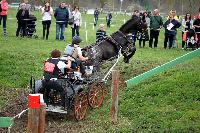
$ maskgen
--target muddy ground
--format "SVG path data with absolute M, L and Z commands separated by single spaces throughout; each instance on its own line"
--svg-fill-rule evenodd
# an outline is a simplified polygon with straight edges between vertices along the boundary
M 84 122 L 77 122 L 73 117 L 73 113 L 67 115 L 51 113 L 47 113 L 46 116 L 45 133 L 68 133 L 87 132 L 92 132 L 92 128 L 94 125 L 98 126 L 98 123 L 90 122 L 85 120 Z M 6 106 L 5 106 L 1 109 L 0 110 L 0 116 L 11 117 L 13 117 L 21 112 L 22 110 L 27 109 L 27 97 L 29 93 L 28 91 L 24 91 L 24 89 L 14 89 L 14 91 L 12 90 L 4 90 L 0 92 L 4 95 L 4 99 L 6 102 Z M 29 113 L 25 112 L 21 117 L 22 118 L 17 118 L 14 120 L 14 124 L 11 129 L 11 133 L 21 133 L 26 132 L 27 124 L 27 120 L 28 116 L 26 115 Z M 6 128 L 0 128 L 0 133 L 8 133 L 8 129 Z

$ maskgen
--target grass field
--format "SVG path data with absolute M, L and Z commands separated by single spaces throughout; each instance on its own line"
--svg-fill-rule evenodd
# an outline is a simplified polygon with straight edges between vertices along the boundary
M 135 86 L 130 89 L 126 88 L 123 83 L 120 85 L 119 98 L 118 124 L 114 125 L 110 122 L 109 116 L 110 96 L 110 88 L 108 83 L 106 93 L 106 98 L 102 108 L 94 111 L 89 111 L 86 120 L 81 122 L 65 121 L 61 121 L 60 129 L 65 128 L 62 124 L 70 127 L 77 126 L 79 130 L 74 131 L 74 132 L 109 133 L 114 132 L 118 133 L 143 132 L 200 132 L 200 56 L 177 66 L 165 72 L 156 75 Z M 40 21 L 41 17 L 38 12 L 34 12 L 38 19 L 37 24 L 37 31 L 38 39 L 20 38 L 15 38 L 16 25 L 17 25 L 15 17 L 16 11 L 10 10 L 8 18 L 8 37 L 0 36 L 0 111 L 5 107 L 8 101 L 8 97 L 9 93 L 5 93 L 8 89 L 8 92 L 16 90 L 13 88 L 26 88 L 29 82 L 30 76 L 33 75 L 37 78 L 40 78 L 42 74 L 43 61 L 48 58 L 51 50 L 56 49 L 63 51 L 65 46 L 71 41 L 71 29 L 67 28 L 65 33 L 66 41 L 55 41 L 55 20 L 52 21 L 50 36 L 48 41 L 41 39 L 42 35 L 42 25 Z M 137 47 L 136 53 L 129 64 L 124 64 L 121 59 L 116 69 L 120 70 L 121 78 L 120 76 L 121 83 L 135 76 L 189 52 L 181 49 L 181 32 L 178 32 L 177 40 L 178 48 L 167 50 L 163 49 L 164 34 L 162 29 L 160 34 L 158 48 L 156 49 L 148 49 L 148 42 L 145 48 L 138 48 L 138 43 L 136 43 Z M 83 25 L 81 28 L 80 34 L 84 41 L 81 45 L 84 46 L 95 42 L 95 31 L 92 27 L 93 16 L 83 14 Z M 109 29 L 106 28 L 107 33 L 110 34 L 118 29 L 123 24 L 123 20 L 130 18 L 127 16 L 114 16 L 112 23 L 112 27 Z M 85 41 L 85 31 L 84 22 L 87 21 L 88 42 Z M 105 24 L 105 15 L 100 15 L 100 22 Z M 2 32 L 2 28 L 1 26 L 0 32 Z

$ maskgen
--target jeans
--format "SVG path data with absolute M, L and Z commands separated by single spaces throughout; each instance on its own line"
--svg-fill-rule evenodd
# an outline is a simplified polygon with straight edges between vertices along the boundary
M 74 28 L 72 28 L 72 39 L 75 35 L 75 33 L 78 37 L 79 35 L 79 26 L 76 26 L 74 23 Z
M 4 15 L 0 16 L 0 24 L 1 26 L 1 21 L 3 18 L 3 26 L 4 34 L 6 34 L 6 25 L 7 19 L 7 15 Z
M 137 37 L 137 35 L 138 31 L 134 30 L 132 34 L 132 39 L 135 44 Z
M 56 23 L 56 40 L 64 40 L 64 35 L 65 27 L 65 23 L 60 24 L 62 23 Z
M 167 44 L 169 40 L 169 48 L 171 48 L 173 44 L 173 40 L 175 35 L 167 34 L 165 34 L 164 45 L 165 50 L 167 48 Z
M 80 71 L 82 74 L 83 76 L 85 73 L 85 67 L 82 62 L 83 61 L 77 60 L 75 62 L 73 61 L 71 65 L 71 68 L 74 69 L 76 69 L 79 65 L 80 67 Z

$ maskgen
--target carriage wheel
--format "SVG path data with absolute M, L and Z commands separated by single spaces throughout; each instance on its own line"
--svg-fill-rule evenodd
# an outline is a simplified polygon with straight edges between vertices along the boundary
M 85 92 L 81 92 L 79 93 L 75 96 L 74 105 L 74 111 L 75 119 L 79 121 L 80 120 L 84 119 L 87 111 L 87 105 L 88 107 L 87 98 L 87 94 L 83 93 Z
M 102 107 L 100 106 L 102 105 L 104 98 L 104 91 L 105 91 L 104 87 L 101 83 L 97 82 L 96 82 L 92 84 L 91 84 L 88 95 L 88 100 L 89 106 L 95 109 L 96 108 Z

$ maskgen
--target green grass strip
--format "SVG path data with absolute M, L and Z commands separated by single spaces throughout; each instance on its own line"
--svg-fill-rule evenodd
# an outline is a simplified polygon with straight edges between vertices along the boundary
M 11 117 L 0 117 L 0 127 L 5 128 L 10 127 L 13 123 L 13 118 Z
M 158 73 L 165 71 L 170 68 L 176 65 L 184 62 L 188 60 L 190 60 L 195 57 L 199 55 L 200 53 L 200 48 L 196 50 L 188 53 L 171 61 L 164 64 L 160 66 L 158 66 L 155 68 L 150 70 L 135 77 L 126 81 L 125 81 L 128 88 L 129 88 L 135 85 L 148 78 Z

